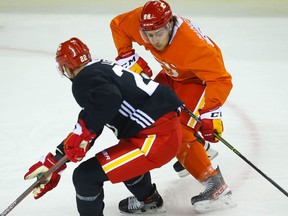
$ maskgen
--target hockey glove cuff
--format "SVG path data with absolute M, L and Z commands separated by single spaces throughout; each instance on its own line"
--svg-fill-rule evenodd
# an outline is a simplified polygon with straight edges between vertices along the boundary
M 90 144 L 93 139 L 97 137 L 95 133 L 91 133 L 86 127 L 84 121 L 80 118 L 79 121 L 76 125 L 74 130 L 70 133 L 64 141 L 63 144 L 64 146 L 64 150 L 68 159 L 73 162 L 81 161 L 86 154 L 86 153 L 90 148 Z
M 116 63 L 127 69 L 139 74 L 145 73 L 149 78 L 150 77 L 152 76 L 152 71 L 147 62 L 137 54 L 136 54 L 134 49 L 131 49 L 133 50 L 127 52 L 120 55 L 116 58 Z
M 222 112 L 221 107 L 215 107 L 215 108 L 203 110 L 199 110 L 200 115 L 201 123 L 200 131 L 204 139 L 210 142 L 215 142 L 213 143 L 220 141 L 215 137 L 214 132 L 216 132 L 220 137 L 222 134 L 222 133 L 224 130 L 222 119 Z

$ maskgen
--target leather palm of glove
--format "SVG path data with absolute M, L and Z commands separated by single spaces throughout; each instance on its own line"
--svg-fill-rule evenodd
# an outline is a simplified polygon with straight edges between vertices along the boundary
M 152 71 L 147 62 L 137 54 L 136 54 L 134 49 L 131 49 L 133 50 L 127 52 L 120 55 L 116 58 L 116 63 L 127 69 L 139 74 L 143 75 L 143 73 L 149 77 L 153 76 L 152 75 Z
M 219 141 L 217 137 L 216 138 L 214 134 L 215 132 L 220 136 L 221 136 L 224 129 L 222 119 L 222 112 L 221 107 L 215 107 L 211 109 L 201 110 L 199 110 L 200 117 L 201 121 L 201 125 L 199 130 L 201 133 L 204 139 L 210 142 L 212 142 L 214 143 Z
M 81 119 L 78 120 L 80 121 L 76 124 L 75 128 L 67 137 L 63 142 L 64 148 L 65 153 L 68 159 L 73 162 L 77 162 L 83 159 L 90 148 L 90 144 L 93 139 L 97 137 L 95 133 L 91 133 L 86 127 L 84 121 Z
M 57 186 L 59 182 L 61 177 L 60 175 L 65 168 L 67 167 L 65 163 L 49 176 L 47 177 L 45 181 L 41 182 L 40 185 L 35 188 L 32 193 L 33 193 L 34 198 L 37 199 L 43 196 L 43 195 Z M 34 179 L 32 178 L 37 178 L 38 176 L 43 174 L 49 170 L 56 162 L 52 153 L 49 152 L 46 156 L 41 158 L 40 161 L 30 167 L 28 172 L 24 175 L 24 179 L 27 180 Z

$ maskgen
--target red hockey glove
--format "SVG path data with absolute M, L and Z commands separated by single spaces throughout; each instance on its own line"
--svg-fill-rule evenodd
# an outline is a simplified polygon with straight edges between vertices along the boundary
M 127 52 L 120 55 L 116 58 L 116 63 L 120 65 L 125 68 L 137 73 L 140 74 L 144 73 L 145 74 L 149 77 L 153 76 L 152 75 L 152 71 L 145 60 L 136 54 L 134 49 L 131 49 L 133 50 Z
M 76 162 L 82 160 L 85 156 L 87 151 L 89 150 L 91 141 L 96 137 L 96 133 L 91 133 L 86 127 L 84 121 L 80 118 L 79 121 L 76 125 L 74 130 L 70 133 L 64 141 L 64 150 L 68 159 L 73 162 Z
M 201 123 L 200 131 L 204 139 L 210 142 L 215 142 L 213 143 L 220 141 L 214 136 L 214 132 L 215 132 L 220 136 L 221 136 L 223 131 L 224 131 L 222 120 L 222 114 L 221 107 L 215 107 L 215 108 L 207 110 L 201 110 L 199 111 L 200 115 Z
M 33 190 L 33 195 L 35 199 L 37 199 L 41 197 L 46 193 L 56 187 L 59 181 L 61 176 L 60 175 L 65 168 L 67 167 L 66 164 L 65 164 L 60 167 L 48 177 L 47 177 L 45 181 L 43 182 Z M 56 162 L 52 153 L 48 153 L 47 155 L 42 157 L 39 162 L 30 167 L 28 172 L 24 175 L 24 180 L 29 180 L 47 172 Z

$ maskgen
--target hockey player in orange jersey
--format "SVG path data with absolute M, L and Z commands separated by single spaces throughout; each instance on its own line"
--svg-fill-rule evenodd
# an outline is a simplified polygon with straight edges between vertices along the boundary
M 163 69 L 157 75 L 154 80 L 163 84 L 167 84 L 175 91 L 177 95 L 193 113 L 201 118 L 201 126 L 196 124 L 195 120 L 182 110 L 181 118 L 183 139 L 181 149 L 177 155 L 178 163 L 174 164 L 175 171 L 179 171 L 179 162 L 183 165 L 182 170 L 184 166 L 188 172 L 206 187 L 205 191 L 190 199 L 195 210 L 201 212 L 214 209 L 213 205 L 218 207 L 222 205 L 235 206 L 235 204 L 231 198 L 231 191 L 226 184 L 218 167 L 214 169 L 205 151 L 204 144 L 208 142 L 219 142 L 214 135 L 215 130 L 220 136 L 223 131 L 222 114 L 221 107 L 226 100 L 232 88 L 232 78 L 225 68 L 220 49 L 211 39 L 201 32 L 199 28 L 187 19 L 173 14 L 169 4 L 163 0 L 158 1 L 149 1 L 143 6 L 119 15 L 112 19 L 110 25 L 115 45 L 118 52 L 117 63 L 135 72 L 152 77 L 152 72 L 146 61 L 135 53 L 133 46 L 134 41 L 152 53 Z

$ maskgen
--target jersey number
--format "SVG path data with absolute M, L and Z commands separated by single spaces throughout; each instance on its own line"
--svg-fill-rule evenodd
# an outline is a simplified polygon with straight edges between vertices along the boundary
M 158 86 L 159 84 L 151 80 L 148 81 L 150 82 L 145 83 L 142 77 L 139 75 L 133 72 L 131 72 L 124 70 L 124 68 L 118 65 L 116 65 L 112 68 L 116 75 L 120 77 L 123 75 L 123 71 L 125 71 L 131 73 L 133 75 L 136 86 L 140 89 L 145 92 L 150 96 L 151 96 Z

